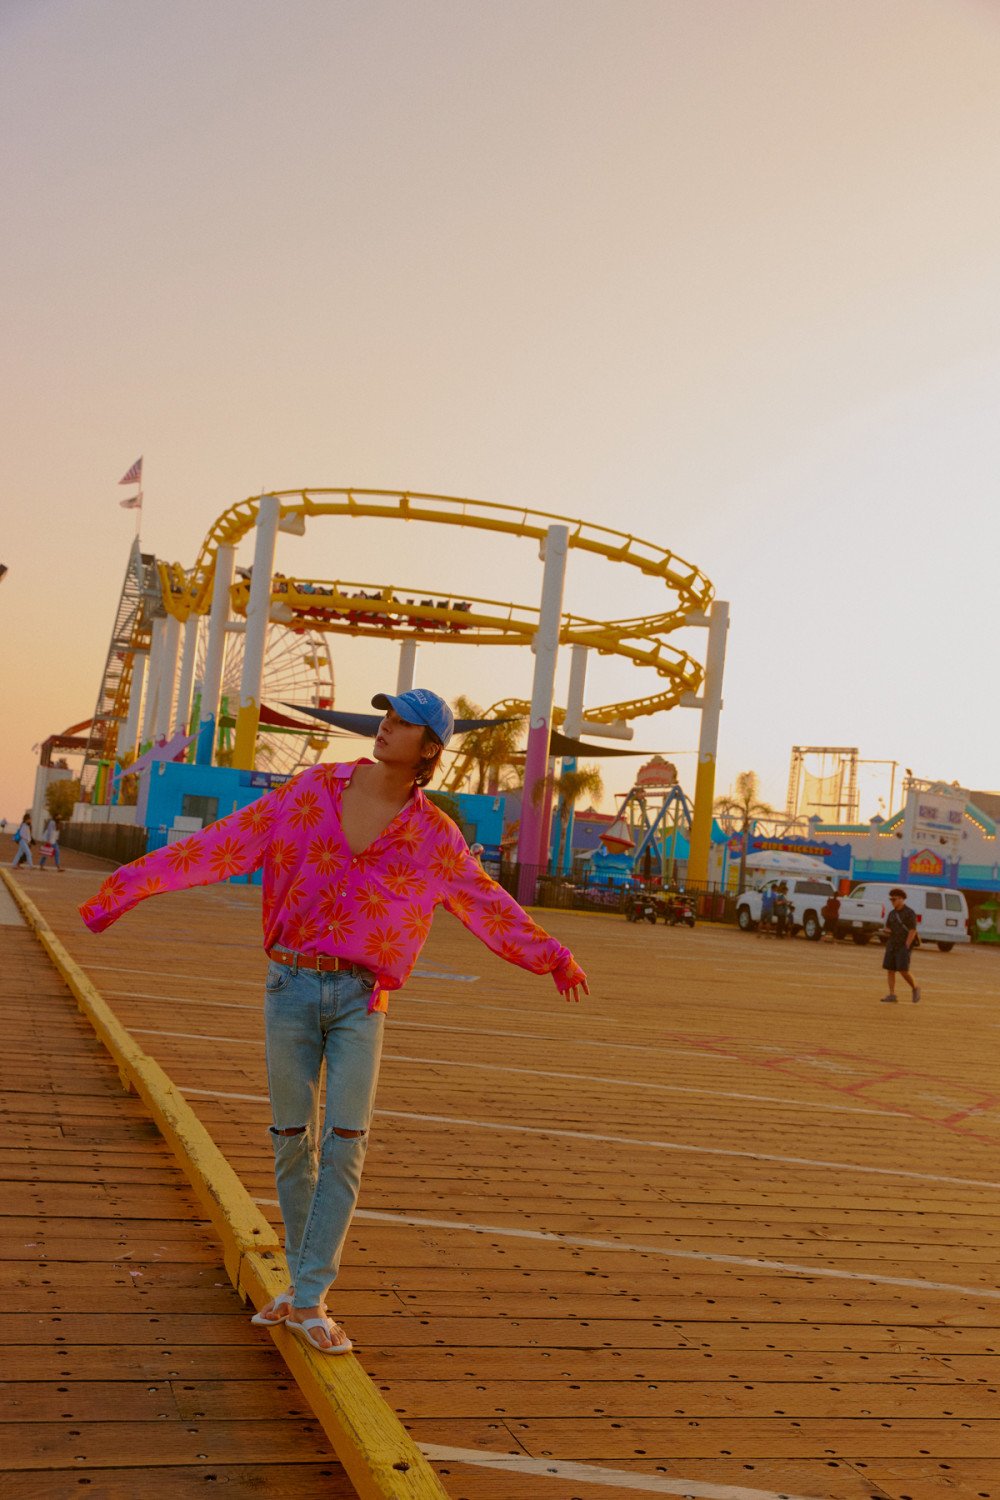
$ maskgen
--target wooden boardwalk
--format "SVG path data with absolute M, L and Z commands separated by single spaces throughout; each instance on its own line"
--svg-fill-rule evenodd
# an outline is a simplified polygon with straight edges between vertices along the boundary
M 347 1497 L 355 1494 L 270 1338 L 256 1332 L 223 1267 L 217 1241 L 167 1146 L 150 1123 L 140 1100 L 123 1093 L 117 1072 L 27 927 L 0 924 L 0 984 L 4 1021 L 0 1051 L 3 1139 L 0 1149 L 0 1280 L 4 1303 L 0 1316 L 0 1495 L 11 1500 L 59 1500 L 68 1495 L 179 1500 L 217 1485 L 228 1496 Z
M 550 985 L 499 963 L 448 917 L 439 917 L 413 983 L 392 1002 L 378 1106 L 360 1207 L 331 1307 L 353 1336 L 365 1369 L 429 1455 L 450 1494 L 470 1500 L 596 1500 L 614 1493 L 894 1500 L 1000 1496 L 1000 1159 L 1000 966 L 992 951 L 919 954 L 925 1002 L 882 1006 L 877 950 L 747 938 L 730 929 L 634 928 L 615 918 L 546 913 L 543 920 L 578 954 L 591 976 L 591 1000 L 569 1009 Z M 275 1217 L 262 1041 L 258 895 L 244 887 L 221 887 L 149 901 L 99 938 L 86 933 L 74 913 L 97 879 L 86 872 L 18 878 L 139 1042 L 173 1077 L 265 1211 Z

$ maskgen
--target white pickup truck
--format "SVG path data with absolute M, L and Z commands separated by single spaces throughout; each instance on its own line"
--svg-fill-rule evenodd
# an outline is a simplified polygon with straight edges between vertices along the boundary
M 838 918 L 838 936 L 850 936 L 857 945 L 867 944 L 874 936 L 883 933 L 890 908 L 888 897 L 889 886 L 885 884 L 858 885 L 847 895 L 842 897 Z
M 782 880 L 786 886 L 790 905 L 793 931 L 800 928 L 807 939 L 817 942 L 822 935 L 824 926 L 822 908 L 834 891 L 833 885 L 825 879 L 801 875 L 788 875 L 769 880 L 760 888 L 748 888 L 740 893 L 737 900 L 737 921 L 741 931 L 748 932 L 757 927 L 761 917 L 763 890 L 775 888 Z

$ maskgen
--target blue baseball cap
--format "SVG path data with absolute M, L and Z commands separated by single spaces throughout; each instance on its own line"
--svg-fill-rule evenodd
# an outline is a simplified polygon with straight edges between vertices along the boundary
M 372 697 L 372 706 L 383 711 L 391 707 L 401 719 L 408 723 L 425 725 L 436 736 L 443 746 L 447 745 L 454 731 L 454 716 L 448 704 L 438 695 L 426 689 L 415 688 L 397 696 L 382 693 Z

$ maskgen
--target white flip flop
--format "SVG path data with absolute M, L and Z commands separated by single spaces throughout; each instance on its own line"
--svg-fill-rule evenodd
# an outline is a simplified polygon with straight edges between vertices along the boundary
M 277 1311 L 284 1308 L 279 1317 L 268 1318 L 263 1315 L 263 1311 L 258 1312 L 249 1320 L 253 1326 L 264 1327 L 275 1327 L 284 1322 L 293 1304 L 293 1293 L 284 1292 L 272 1300 L 272 1310 Z
M 308 1319 L 303 1321 L 284 1321 L 285 1328 L 303 1339 L 316 1351 L 325 1355 L 341 1355 L 351 1352 L 353 1344 L 332 1320 L 324 1317 Z M 336 1335 L 335 1330 L 344 1336 L 344 1342 L 327 1347 L 320 1345 L 308 1330 L 318 1327 L 324 1328 L 332 1340 Z

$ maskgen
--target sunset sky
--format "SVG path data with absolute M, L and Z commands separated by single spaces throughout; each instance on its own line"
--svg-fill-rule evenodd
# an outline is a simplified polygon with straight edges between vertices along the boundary
M 38 741 L 92 714 L 133 529 L 116 481 L 141 453 L 146 463 L 143 549 L 189 566 L 218 513 L 263 487 L 401 487 L 524 505 L 613 526 L 667 546 L 703 569 L 732 610 L 718 789 L 751 767 L 780 806 L 793 743 L 838 744 L 973 788 L 1000 788 L 996 604 L 1000 462 L 1000 6 L 985 0 L 288 0 L 6 0 L 0 10 L 3 232 L 2 465 L 0 815 L 16 817 L 31 798 Z M 327 521 L 279 544 L 283 571 L 535 602 L 542 578 L 536 548 L 448 530 Z M 528 652 L 423 647 L 418 681 L 484 703 L 531 692 Z M 570 557 L 566 606 L 597 618 L 632 614 L 665 598 L 624 571 Z M 395 646 L 336 641 L 337 705 L 356 710 L 396 679 Z M 699 716 L 680 711 L 636 723 L 637 747 L 675 752 L 690 788 Z M 654 692 L 657 680 L 604 658 L 593 665 L 590 702 Z M 874 813 L 888 776 L 872 771 L 862 812 Z M 608 805 L 631 776 L 607 771 Z M 701 653 L 704 634 L 687 632 L 677 643 Z

